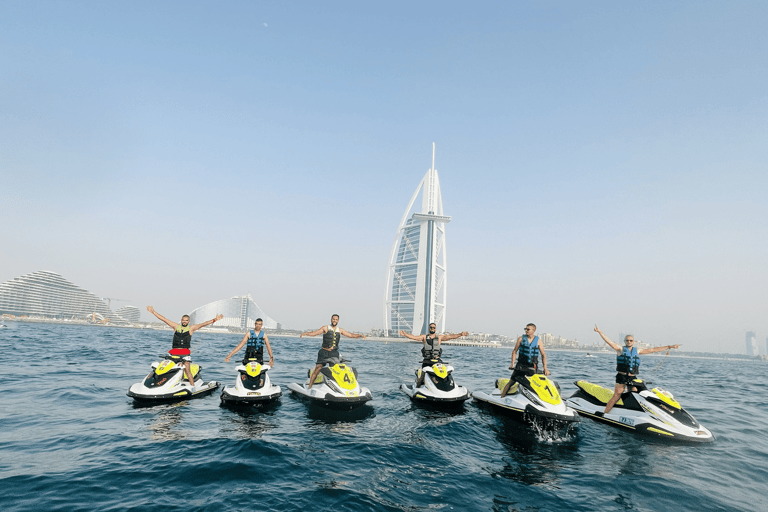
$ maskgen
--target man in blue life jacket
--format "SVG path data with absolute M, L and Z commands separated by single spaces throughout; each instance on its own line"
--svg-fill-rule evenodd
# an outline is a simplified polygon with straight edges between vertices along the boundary
M 543 344 L 535 334 L 536 326 L 532 323 L 528 323 L 525 328 L 525 334 L 519 337 L 512 352 L 510 368 L 513 372 L 509 381 L 501 392 L 501 397 L 504 397 L 517 379 L 523 376 L 532 376 L 538 373 L 538 365 L 539 353 L 541 356 L 542 365 L 544 375 L 550 375 L 547 365 L 546 355 Z
M 319 334 L 323 334 L 323 339 L 322 346 L 318 353 L 316 366 L 309 380 L 309 384 L 307 390 L 311 388 L 317 376 L 324 364 L 338 364 L 341 360 L 338 349 L 341 334 L 350 338 L 361 338 L 366 339 L 364 335 L 350 333 L 338 326 L 339 317 L 338 313 L 331 316 L 331 324 L 322 327 L 314 331 L 303 333 L 298 337 L 309 336 L 315 336 Z
M 189 323 L 190 319 L 189 315 L 183 315 L 179 324 L 169 320 L 155 311 L 152 306 L 147 306 L 147 310 L 163 322 L 174 330 L 172 349 L 168 351 L 170 355 L 181 357 L 184 362 L 185 374 L 191 387 L 195 386 L 190 367 L 191 363 L 191 335 L 197 330 L 203 327 L 210 325 L 223 318 L 223 315 L 219 314 L 214 319 L 190 326 Z
M 254 329 L 247 332 L 239 344 L 225 357 L 225 362 L 229 362 L 231 357 L 241 349 L 247 343 L 246 351 L 242 363 L 245 365 L 252 361 L 255 361 L 263 365 L 263 353 L 265 346 L 269 354 L 269 366 L 274 367 L 274 358 L 270 344 L 267 336 L 262 329 L 263 325 L 263 319 L 257 318 L 254 325 Z
M 601 335 L 603 340 L 617 352 L 617 371 L 615 389 L 613 395 L 606 405 L 606 407 L 602 414 L 607 414 L 620 398 L 622 393 L 631 386 L 639 371 L 640 360 L 638 355 L 648 354 L 673 349 L 677 349 L 680 345 L 672 345 L 656 347 L 638 350 L 634 346 L 634 336 L 630 334 L 625 336 L 624 340 L 625 346 L 621 347 L 604 335 L 595 324 L 594 331 Z M 637 391 L 636 387 L 631 387 L 630 391 Z
M 399 331 L 400 336 L 403 336 L 414 341 L 419 341 L 423 342 L 422 355 L 422 367 L 427 366 L 431 366 L 433 360 L 440 360 L 442 352 L 441 342 L 454 339 L 469 335 L 466 331 L 460 333 L 439 335 L 436 334 L 436 323 L 429 323 L 429 334 L 416 336 L 405 332 L 403 329 Z M 419 387 L 423 384 L 424 372 L 422 372 L 416 383 L 415 387 Z

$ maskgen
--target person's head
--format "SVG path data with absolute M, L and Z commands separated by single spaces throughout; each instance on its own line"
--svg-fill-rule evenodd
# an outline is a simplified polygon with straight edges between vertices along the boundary
M 436 331 L 436 324 L 434 323 L 430 323 L 428 327 L 429 327 L 429 330 L 430 334 L 434 334 Z
M 629 334 L 625 336 L 624 341 L 625 345 L 629 347 L 633 346 L 634 342 L 634 336 L 631 334 Z
M 183 315 L 181 319 L 181 325 L 185 327 L 189 324 L 190 320 L 190 319 L 189 315 Z
M 254 328 L 255 326 L 255 330 L 261 330 L 261 329 L 263 325 L 263 321 L 261 318 L 257 318 L 255 321 Z
M 528 323 L 525 328 L 525 333 L 528 335 L 532 335 L 535 333 L 536 329 L 536 328 L 535 324 L 531 323 Z
M 339 315 L 337 314 L 333 314 L 331 318 L 331 325 L 335 327 L 338 323 L 339 319 Z

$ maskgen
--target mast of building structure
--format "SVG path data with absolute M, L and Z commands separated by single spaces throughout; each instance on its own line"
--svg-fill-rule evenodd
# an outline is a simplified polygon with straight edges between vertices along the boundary
M 450 217 L 444 216 L 438 175 L 435 166 L 435 146 L 433 142 L 432 165 L 419 184 L 408 205 L 398 228 L 390 257 L 384 303 L 384 320 L 387 333 L 402 329 L 415 334 L 426 334 L 429 322 L 436 322 L 440 331 L 445 331 L 447 286 L 447 251 L 445 239 L 445 224 L 450 221 Z M 415 212 L 408 218 L 419 192 L 423 193 L 421 212 Z

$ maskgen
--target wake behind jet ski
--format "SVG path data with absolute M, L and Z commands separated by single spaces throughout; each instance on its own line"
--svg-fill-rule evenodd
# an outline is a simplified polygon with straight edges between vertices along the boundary
M 225 386 L 221 394 L 221 401 L 222 405 L 256 407 L 262 407 L 274 403 L 283 394 L 280 386 L 272 385 L 268 373 L 269 367 L 254 360 L 244 364 L 240 364 L 234 368 L 238 373 L 234 386 Z
M 703 426 L 676 401 L 672 394 L 660 388 L 647 389 L 646 383 L 640 379 L 635 379 L 631 385 L 638 390 L 624 393 L 608 413 L 602 412 L 613 395 L 613 390 L 582 380 L 576 381 L 577 391 L 567 400 L 567 404 L 580 414 L 602 423 L 636 433 L 677 441 L 700 442 L 714 442 L 714 435 Z
M 558 385 L 547 377 L 540 374 L 529 376 L 525 375 L 516 377 L 516 381 L 511 384 L 506 395 L 502 398 L 501 394 L 511 379 L 497 379 L 495 385 L 495 389 L 489 393 L 483 392 L 472 392 L 472 398 L 481 405 L 489 406 L 492 411 L 501 413 L 510 416 L 519 421 L 535 423 L 540 426 L 556 429 L 567 427 L 574 423 L 579 422 L 579 418 L 575 411 L 566 405 L 561 398 Z
M 201 366 L 192 363 L 189 368 L 195 383 L 194 388 L 189 384 L 185 375 L 185 362 L 181 356 L 166 354 L 160 362 L 153 362 L 151 366 L 152 370 L 143 381 L 133 384 L 126 394 L 137 402 L 148 404 L 157 403 L 164 403 L 202 397 L 210 394 L 219 387 L 219 383 L 215 381 L 205 383 L 201 377 Z
M 308 400 L 310 404 L 338 410 L 354 410 L 372 399 L 372 395 L 369 389 L 359 385 L 356 369 L 345 364 L 348 360 L 334 364 L 325 364 L 316 375 L 313 385 L 309 386 L 311 376 L 315 374 L 308 370 L 308 378 L 303 384 L 293 383 L 288 384 L 288 388 L 298 397 Z

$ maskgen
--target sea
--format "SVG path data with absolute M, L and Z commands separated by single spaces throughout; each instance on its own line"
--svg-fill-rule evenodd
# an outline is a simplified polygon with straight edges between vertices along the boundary
M 276 362 L 270 376 L 285 391 L 278 405 L 265 411 L 238 411 L 220 407 L 219 391 L 206 397 L 174 404 L 139 407 L 125 393 L 130 386 L 145 377 L 154 361 L 170 347 L 171 332 L 96 326 L 8 322 L 0 331 L 0 511 L 446 511 L 768 511 L 768 363 L 758 361 L 644 356 L 641 377 L 673 393 L 676 399 L 717 437 L 711 444 L 675 444 L 642 437 L 584 419 L 572 431 L 551 435 L 481 408 L 470 400 L 458 411 L 440 411 L 413 404 L 398 386 L 412 382 L 419 357 L 418 344 L 342 339 L 340 351 L 358 371 L 359 382 L 373 392 L 370 405 L 349 413 L 317 411 L 287 391 L 290 382 L 303 382 L 315 359 L 321 339 L 269 336 Z M 453 365 L 455 382 L 472 390 L 492 390 L 496 378 L 507 377 L 511 348 L 445 347 L 444 359 Z M 549 351 L 548 365 L 565 398 L 575 392 L 574 380 L 585 379 L 612 387 L 616 357 L 604 353 L 588 359 L 583 352 Z M 236 355 L 229 364 L 223 359 L 242 336 L 199 332 L 193 336 L 193 361 L 202 365 L 202 379 L 234 384 Z

